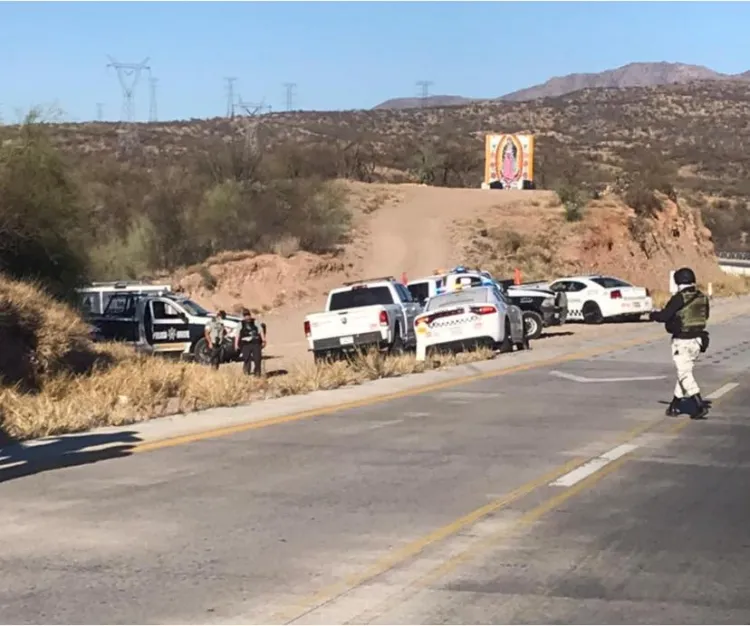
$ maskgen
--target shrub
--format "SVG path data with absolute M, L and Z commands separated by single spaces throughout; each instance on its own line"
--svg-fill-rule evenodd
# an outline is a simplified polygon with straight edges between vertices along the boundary
M 59 297 L 69 297 L 73 288 L 85 282 L 89 271 L 85 241 L 87 222 L 86 212 L 79 202 L 78 190 L 69 176 L 65 164 L 48 139 L 36 112 L 31 112 L 20 127 L 17 136 L 0 147 L 0 271 L 12 277 L 39 281 L 52 293 Z
M 585 203 L 585 193 L 579 188 L 571 184 L 563 184 L 557 190 L 557 194 L 564 209 L 564 213 L 566 221 L 571 222 L 580 221 L 583 216 L 583 207 Z

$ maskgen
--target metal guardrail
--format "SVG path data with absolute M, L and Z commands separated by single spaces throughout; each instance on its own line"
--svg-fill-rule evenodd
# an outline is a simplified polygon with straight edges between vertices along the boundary
M 717 251 L 715 255 L 719 261 L 724 260 L 733 260 L 750 261 L 750 252 L 744 251 Z

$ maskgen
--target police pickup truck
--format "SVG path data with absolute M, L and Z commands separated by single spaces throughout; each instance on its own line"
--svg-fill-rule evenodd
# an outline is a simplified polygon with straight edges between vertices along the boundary
M 114 341 L 132 343 L 139 351 L 192 358 L 201 363 L 208 363 L 210 359 L 207 342 L 204 336 L 204 328 L 214 315 L 184 295 L 171 292 L 168 286 L 160 286 L 128 284 L 126 289 L 107 289 L 102 311 L 98 313 L 96 304 L 84 311 L 85 320 L 94 328 L 94 341 Z M 224 322 L 227 332 L 223 355 L 225 361 L 236 360 L 240 357 L 234 349 L 232 340 L 242 321 L 237 317 L 227 316 Z M 101 286 L 92 286 L 78 291 L 83 302 L 100 299 Z
M 309 349 L 313 354 L 315 361 L 342 356 L 349 353 L 374 347 L 384 352 L 399 353 L 416 347 L 415 318 L 422 311 L 422 307 L 414 301 L 408 289 L 394 278 L 390 277 L 372 278 L 348 283 L 331 291 L 328 296 L 325 312 L 310 314 L 304 319 L 304 330 Z

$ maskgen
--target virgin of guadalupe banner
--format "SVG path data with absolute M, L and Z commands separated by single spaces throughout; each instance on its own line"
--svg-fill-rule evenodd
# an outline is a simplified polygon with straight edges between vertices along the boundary
M 523 189 L 523 180 L 533 181 L 534 135 L 508 134 L 494 134 L 486 136 L 485 173 L 485 183 L 501 182 L 504 188 Z

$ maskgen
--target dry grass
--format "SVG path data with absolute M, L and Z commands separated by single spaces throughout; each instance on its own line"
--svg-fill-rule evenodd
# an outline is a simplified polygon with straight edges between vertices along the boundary
M 192 363 L 182 363 L 155 357 L 137 355 L 124 345 L 102 345 L 102 350 L 110 354 L 117 363 L 110 367 L 94 369 L 90 374 L 82 376 L 67 374 L 50 377 L 40 392 L 33 394 L 25 393 L 15 386 L 0 390 L 0 412 L 2 428 L 8 436 L 18 440 L 82 431 L 101 426 L 114 426 L 146 420 L 156 417 L 216 407 L 229 407 L 269 398 L 300 394 L 361 384 L 369 380 L 398 376 L 491 358 L 493 353 L 485 349 L 442 357 L 424 363 L 416 361 L 413 355 L 391 357 L 373 353 L 364 354 L 348 362 L 303 366 L 283 376 L 259 379 L 238 374 L 236 368 L 224 367 L 217 371 Z
M 413 355 L 385 356 L 376 352 L 360 354 L 350 361 L 304 366 L 282 376 L 259 379 L 240 375 L 235 367 L 224 367 L 217 371 L 199 365 L 139 354 L 123 344 L 94 344 L 89 338 L 89 328 L 73 309 L 50 298 L 35 286 L 0 278 L 0 434 L 19 440 L 79 431 L 107 425 L 113 426 L 145 420 L 164 415 L 222 406 L 233 406 L 262 399 L 359 384 L 369 380 L 396 376 L 492 357 L 486 350 L 446 357 L 427 363 L 418 363 Z
M 0 383 L 21 385 L 25 389 L 38 388 L 46 377 L 69 371 L 80 373 L 91 369 L 96 363 L 108 360 L 108 356 L 93 348 L 89 340 L 90 327 L 72 309 L 56 302 L 37 285 L 9 280 L 0 275 L 0 368 Z

